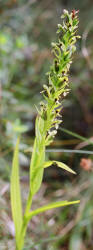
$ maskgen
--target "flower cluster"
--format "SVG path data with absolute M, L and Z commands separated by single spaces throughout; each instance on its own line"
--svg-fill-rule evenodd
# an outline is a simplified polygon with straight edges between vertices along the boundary
M 40 103 L 41 107 L 39 114 L 41 120 L 42 118 L 44 122 L 43 131 L 40 132 L 45 136 L 45 144 L 48 145 L 52 142 L 53 138 L 57 132 L 59 125 L 62 121 L 61 117 L 60 112 L 62 109 L 62 101 L 67 94 L 69 93 L 68 76 L 69 71 L 71 63 L 72 63 L 72 56 L 74 52 L 76 49 L 75 42 L 76 44 L 76 39 L 80 37 L 76 35 L 76 33 L 78 25 L 78 19 L 77 15 L 78 11 L 73 10 L 70 14 L 67 10 L 64 10 L 62 15 L 61 18 L 64 18 L 63 23 L 62 25 L 58 23 L 58 28 L 57 32 L 59 37 L 58 42 L 54 43 L 52 43 L 54 57 L 53 64 L 50 69 L 50 72 L 48 72 L 49 82 L 48 86 L 46 85 L 43 86 L 44 90 L 43 91 L 42 90 L 45 101 Z

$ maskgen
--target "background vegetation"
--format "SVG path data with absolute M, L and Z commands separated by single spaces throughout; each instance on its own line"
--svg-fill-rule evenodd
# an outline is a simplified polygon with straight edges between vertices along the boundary
M 23 204 L 27 197 L 28 185 L 28 174 L 30 154 L 28 147 L 32 148 L 34 137 L 34 123 L 37 113 L 36 107 L 42 98 L 40 92 L 42 89 L 42 85 L 47 83 L 47 77 L 45 73 L 49 70 L 52 58 L 50 42 L 55 41 L 55 35 L 60 16 L 64 8 L 69 10 L 76 9 L 80 10 L 79 19 L 80 17 L 79 33 L 82 37 L 77 44 L 77 51 L 74 57 L 74 62 L 71 67 L 70 76 L 70 83 L 71 91 L 64 103 L 63 122 L 53 145 L 52 144 L 47 153 L 47 158 L 52 159 L 59 160 L 64 162 L 77 171 L 77 177 L 55 168 L 47 169 L 44 178 L 43 185 L 39 192 L 35 197 L 34 203 L 34 207 L 42 205 L 49 201 L 76 198 L 81 200 L 80 206 L 76 206 L 59 209 L 47 212 L 43 215 L 34 217 L 28 229 L 28 236 L 26 244 L 26 250 L 31 249 L 72 250 L 92 250 L 93 246 L 93 175 L 92 167 L 93 163 L 92 147 L 93 141 L 92 133 L 93 127 L 93 58 L 93 4 L 92 0 L 46 0 L 48 1 L 40 0 L 1 0 L 0 3 L 0 249 L 13 249 L 14 243 L 14 229 L 11 217 L 11 213 L 9 193 L 9 185 L 13 150 L 18 132 L 22 133 L 21 138 L 20 148 L 21 184 L 22 188 Z M 62 152 L 64 148 L 67 152 Z M 80 150 L 75 152 L 72 150 Z M 62 130 L 63 128 L 69 130 Z M 68 131 L 74 132 L 72 134 Z M 67 151 L 69 148 L 70 152 Z

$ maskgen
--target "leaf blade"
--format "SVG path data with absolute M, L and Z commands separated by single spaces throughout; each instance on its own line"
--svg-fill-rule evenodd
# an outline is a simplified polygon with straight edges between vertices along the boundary
M 57 161 L 47 161 L 49 162 L 45 162 L 43 167 L 45 168 L 50 166 L 54 164 L 55 165 L 58 167 L 59 167 L 71 173 L 76 174 L 76 172 L 74 171 L 69 167 L 65 164 L 61 162 Z
M 72 201 L 70 202 L 66 201 L 62 201 L 51 203 L 42 207 L 39 208 L 28 213 L 27 218 L 27 220 L 31 220 L 29 219 L 36 215 L 46 211 L 54 208 L 58 208 L 64 206 L 73 205 L 71 204 L 76 204 L 80 203 L 80 200 L 76 200 L 78 201 Z
M 21 230 L 22 222 L 22 213 L 21 196 L 20 192 L 19 175 L 19 162 L 18 158 L 19 146 L 19 139 L 18 137 L 14 153 L 13 160 L 12 169 L 11 178 L 11 182 L 10 193 L 11 201 L 12 215 L 15 227 L 15 232 L 17 245 L 18 245 L 19 235 Z
M 44 163 L 45 157 L 45 146 L 41 145 L 43 146 L 38 149 L 38 141 L 35 139 L 33 150 L 33 152 L 30 165 L 30 189 L 33 197 L 34 194 L 35 196 L 35 194 L 39 189 L 41 185 L 43 176 L 44 168 L 42 167 Z

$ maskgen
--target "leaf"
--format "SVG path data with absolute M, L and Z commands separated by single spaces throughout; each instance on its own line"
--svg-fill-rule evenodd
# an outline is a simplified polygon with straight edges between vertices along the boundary
M 30 167 L 30 186 L 31 196 L 33 196 L 39 189 L 41 185 L 43 176 L 44 169 L 43 166 L 45 159 L 45 144 L 44 127 L 44 121 L 41 117 L 37 117 L 36 122 L 35 130 L 36 132 L 36 136 L 33 149 L 32 157 Z
M 43 166 L 44 168 L 48 167 L 52 165 L 55 165 L 65 170 L 74 174 L 76 174 L 76 172 L 74 171 L 65 164 L 61 162 L 55 161 L 47 161 L 49 162 L 45 162 Z
M 42 140 L 43 136 L 44 124 L 44 120 L 40 117 L 37 116 L 36 121 L 35 129 L 36 133 L 36 136 L 38 144 L 40 144 Z
M 38 149 L 38 143 L 36 139 L 35 139 L 33 151 L 30 167 L 30 188 L 32 196 L 38 191 L 41 185 L 42 180 L 43 176 L 44 168 L 42 167 L 44 163 L 45 157 L 45 146 L 41 145 Z
M 66 201 L 62 201 L 51 203 L 42 207 L 39 208 L 33 211 L 29 212 L 26 219 L 29 221 L 32 217 L 36 215 L 51 209 L 60 207 L 65 206 L 72 205 L 73 204 L 77 204 L 81 202 L 78 200 L 76 201 L 72 201 L 70 202 Z
M 19 139 L 18 137 L 14 153 L 13 160 L 12 170 L 11 177 L 11 191 L 10 189 L 11 200 L 12 214 L 15 227 L 16 242 L 18 246 L 19 235 L 21 230 L 22 222 L 22 214 L 21 197 L 20 192 L 19 175 L 19 163 L 18 159 L 19 145 Z

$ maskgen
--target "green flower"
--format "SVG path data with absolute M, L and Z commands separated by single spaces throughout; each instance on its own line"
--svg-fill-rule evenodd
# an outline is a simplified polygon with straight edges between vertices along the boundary
M 77 15 L 78 11 L 73 10 L 70 14 L 67 10 L 63 10 L 63 15 L 60 17 L 63 18 L 63 24 L 58 24 L 58 28 L 57 32 L 58 36 L 58 40 L 56 43 L 52 42 L 52 51 L 54 55 L 53 65 L 51 66 L 50 70 L 51 71 L 47 73 L 48 75 L 49 81 L 48 85 L 43 86 L 44 90 L 42 92 L 43 96 L 45 100 L 44 102 L 41 102 L 41 108 L 39 112 L 39 118 L 44 120 L 44 125 L 42 133 L 44 135 L 45 139 L 46 145 L 49 145 L 52 141 L 57 132 L 59 125 L 62 121 L 60 114 L 60 113 L 62 109 L 62 101 L 66 96 L 69 92 L 69 81 L 68 77 L 70 66 L 72 62 L 72 56 L 76 49 L 75 43 L 76 43 L 77 38 L 80 38 L 80 36 L 77 36 L 76 33 L 78 25 L 78 19 Z

